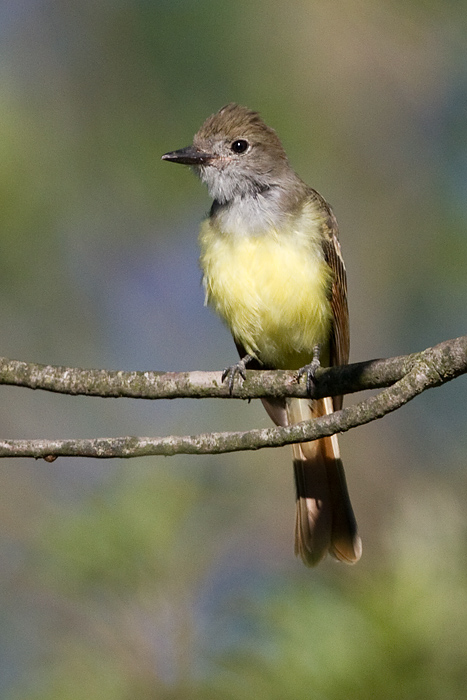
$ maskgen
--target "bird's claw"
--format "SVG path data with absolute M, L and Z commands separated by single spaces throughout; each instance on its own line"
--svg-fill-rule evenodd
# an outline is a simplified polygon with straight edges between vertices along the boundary
M 313 358 L 311 362 L 303 367 L 298 371 L 298 381 L 300 382 L 302 376 L 306 375 L 306 387 L 308 395 L 311 396 L 316 383 L 316 378 L 315 380 L 316 371 L 321 367 L 319 358 L 320 350 L 319 346 L 315 346 L 313 353 Z
M 228 367 L 224 370 L 221 377 L 223 383 L 227 378 L 228 382 L 229 392 L 232 396 L 236 376 L 239 375 L 243 381 L 246 379 L 246 364 L 253 358 L 249 355 L 247 355 L 244 357 L 235 364 Z

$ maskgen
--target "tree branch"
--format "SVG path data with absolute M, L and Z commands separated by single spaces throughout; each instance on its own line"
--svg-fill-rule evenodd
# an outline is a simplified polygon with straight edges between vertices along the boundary
M 384 416 L 400 407 L 428 388 L 438 386 L 467 372 L 467 335 L 411 355 L 321 370 L 317 375 L 316 397 L 351 393 L 359 390 L 386 387 L 379 394 L 333 414 L 292 426 L 237 432 L 203 434 L 195 436 L 152 438 L 129 437 L 68 440 L 0 440 L 0 457 L 32 457 L 52 460 L 58 456 L 76 456 L 105 458 L 184 454 L 213 454 L 270 447 L 311 440 L 345 431 Z M 85 370 L 37 365 L 0 359 L 0 383 L 71 394 L 82 394 L 90 396 L 148 398 L 178 398 L 229 397 L 228 389 L 222 385 L 219 372 L 162 373 L 156 372 L 106 372 L 102 370 Z M 296 372 L 249 372 L 243 386 L 235 387 L 233 397 L 248 398 L 290 396 L 306 396 L 303 386 L 296 382 Z
M 305 382 L 297 383 L 297 373 L 293 371 L 269 371 L 247 370 L 244 383 L 237 382 L 231 396 L 228 386 L 220 380 L 222 372 L 173 372 L 113 371 L 74 368 L 37 364 L 0 358 L 0 384 L 19 386 L 63 394 L 92 396 L 106 398 L 170 399 L 181 398 L 227 398 L 248 399 L 270 397 L 307 397 Z M 313 394 L 314 398 L 352 393 L 368 389 L 384 388 L 393 384 L 405 376 L 422 361 L 435 366 L 443 383 L 467 372 L 467 335 L 459 338 L 447 341 L 421 352 L 387 359 L 378 359 L 339 367 L 323 368 L 317 371 L 317 385 Z

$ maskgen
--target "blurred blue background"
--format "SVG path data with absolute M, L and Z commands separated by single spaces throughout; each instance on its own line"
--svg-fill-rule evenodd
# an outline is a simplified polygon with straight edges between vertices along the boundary
M 452 1 L 326 1 L 102 0 L 5 0 L 0 7 L 0 355 L 27 361 L 109 369 L 178 370 L 223 368 L 237 357 L 229 333 L 204 305 L 197 259 L 197 226 L 210 205 L 207 193 L 188 170 L 161 163 L 160 154 L 188 144 L 205 118 L 231 100 L 256 109 L 279 133 L 296 171 L 331 202 L 340 223 L 342 247 L 348 267 L 353 361 L 409 353 L 464 333 L 467 283 L 467 5 Z M 13 459 L 0 461 L 0 583 L 1 587 L 0 696 L 12 700 L 90 700 L 238 698 L 345 700 L 369 697 L 449 700 L 463 697 L 467 680 L 466 443 L 465 378 L 422 396 L 392 416 L 343 436 L 341 448 L 364 545 L 362 562 L 352 568 L 329 561 L 310 571 L 293 557 L 294 500 L 289 450 L 223 456 L 119 461 L 59 460 L 52 464 Z M 73 398 L 2 386 L 0 406 L 1 435 L 10 438 L 183 434 L 270 425 L 261 405 L 236 402 L 152 402 Z

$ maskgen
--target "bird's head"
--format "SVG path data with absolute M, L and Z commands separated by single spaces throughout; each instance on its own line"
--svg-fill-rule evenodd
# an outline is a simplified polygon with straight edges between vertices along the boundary
M 258 113 L 236 104 L 230 103 L 208 118 L 196 134 L 191 146 L 165 154 L 162 159 L 192 166 L 196 173 L 207 184 L 210 196 L 221 204 L 246 196 L 253 196 L 279 184 L 292 172 L 283 147 L 275 131 L 264 123 Z

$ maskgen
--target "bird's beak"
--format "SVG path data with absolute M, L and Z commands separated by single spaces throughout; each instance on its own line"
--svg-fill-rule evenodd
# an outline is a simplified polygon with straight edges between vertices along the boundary
M 189 165 L 202 165 L 211 161 L 215 156 L 212 154 L 207 153 L 192 145 L 172 152 L 167 153 L 162 156 L 162 160 L 166 160 L 171 162 Z

